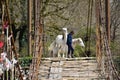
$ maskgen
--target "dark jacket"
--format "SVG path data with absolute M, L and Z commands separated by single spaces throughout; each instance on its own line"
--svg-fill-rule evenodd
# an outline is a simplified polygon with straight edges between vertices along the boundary
M 72 34 L 70 32 L 67 36 L 67 45 L 71 45 L 72 43 Z

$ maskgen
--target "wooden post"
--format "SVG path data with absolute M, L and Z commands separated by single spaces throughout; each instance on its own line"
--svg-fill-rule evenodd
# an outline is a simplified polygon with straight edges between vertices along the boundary
M 35 27 L 34 25 L 35 29 L 34 42 L 34 49 L 32 63 L 30 67 L 30 72 L 31 72 L 29 76 L 29 80 L 38 80 L 39 68 L 40 63 L 42 55 L 42 40 L 43 30 L 43 26 L 41 22 L 41 11 L 40 13 L 41 9 L 40 11 L 41 7 L 41 3 L 42 4 L 41 0 L 34 0 L 34 20 L 35 18 L 34 22 L 35 21 L 34 23 Z
M 28 30 L 28 41 L 29 39 L 28 44 L 28 54 L 30 57 L 31 53 L 31 49 L 32 51 L 31 46 L 31 36 L 32 38 L 31 33 L 31 12 L 32 14 L 31 9 L 31 4 L 32 0 L 28 0 L 28 25 L 29 29 Z
M 105 14 L 106 18 L 106 33 L 108 42 L 108 46 L 110 46 L 110 0 L 105 0 L 105 12 L 106 16 Z M 113 80 L 113 73 L 111 68 L 112 67 L 108 68 L 109 73 L 108 76 L 109 80 Z M 109 63 L 110 63 L 110 59 L 109 58 Z M 111 54 L 110 52 L 109 55 Z M 111 64 L 107 64 L 110 65 L 111 65 Z
M 106 20 L 106 29 L 108 41 L 109 46 L 110 44 L 110 0 L 105 0 L 105 8 Z

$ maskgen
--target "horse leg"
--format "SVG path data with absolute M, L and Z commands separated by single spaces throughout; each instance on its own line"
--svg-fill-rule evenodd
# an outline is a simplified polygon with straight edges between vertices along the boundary
M 58 57 L 61 57 L 60 53 L 58 53 Z
M 60 52 L 60 50 L 58 50 L 58 57 L 61 57 Z
M 64 59 L 66 57 L 65 53 L 65 49 L 64 49 L 62 54 L 63 56 Z
M 68 55 L 67 54 L 66 52 L 66 59 Z
M 58 47 L 58 57 L 61 57 L 62 47 L 60 44 Z
M 65 58 L 64 52 L 63 54 L 63 58 Z

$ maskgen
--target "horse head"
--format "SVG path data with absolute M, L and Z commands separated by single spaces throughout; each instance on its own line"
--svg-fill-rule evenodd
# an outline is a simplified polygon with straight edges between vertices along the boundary
M 62 28 L 63 32 L 63 38 L 61 39 L 65 40 L 66 43 L 67 40 L 67 36 L 68 32 L 67 34 L 67 28 Z
M 63 32 L 67 33 L 67 28 L 62 28 Z
M 78 38 L 79 44 L 80 46 L 85 47 L 83 40 L 80 38 Z

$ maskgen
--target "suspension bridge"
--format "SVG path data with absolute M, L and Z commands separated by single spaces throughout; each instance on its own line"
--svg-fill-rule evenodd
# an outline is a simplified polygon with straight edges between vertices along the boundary
M 91 32 L 90 31 L 89 28 L 91 27 L 92 13 L 92 9 L 93 11 L 92 5 L 95 4 L 96 22 L 96 57 L 91 57 L 71 58 L 42 58 L 43 51 L 43 45 L 42 47 L 43 42 L 42 40 L 42 36 L 44 33 L 43 28 L 44 30 L 44 23 L 43 25 L 44 19 L 44 18 L 41 13 L 42 1 L 43 0 L 34 0 L 34 33 L 34 48 L 32 60 L 32 63 L 30 64 L 28 78 L 26 79 L 24 79 L 24 74 L 23 76 L 22 71 L 19 62 L 16 63 L 14 70 L 7 73 L 3 74 L 1 80 L 120 80 L 120 77 L 118 72 L 113 62 L 112 55 L 111 57 L 110 42 L 110 1 L 108 0 L 98 0 L 89 0 L 89 3 L 88 8 L 89 8 L 88 12 L 87 31 Z M 16 60 L 18 60 L 18 56 L 15 45 L 14 39 L 12 33 L 11 22 L 8 5 L 7 0 L 3 0 L 1 1 L 2 5 L 2 16 L 1 20 L 2 26 L 4 25 L 6 26 L 2 27 L 2 33 L 0 37 L 1 40 L 4 44 L 5 40 L 4 27 L 7 27 L 9 24 L 9 31 L 8 29 L 10 35 L 7 35 L 10 39 L 11 44 L 7 45 L 7 50 L 10 50 L 10 58 L 11 60 L 14 54 Z M 86 34 L 86 39 L 87 43 L 86 46 L 90 46 L 90 42 L 89 42 L 91 34 Z M 30 9 L 31 4 L 30 0 L 29 1 L 29 24 L 31 24 L 31 7 Z M 89 57 L 89 55 L 90 54 L 89 47 L 86 47 L 86 53 Z M 31 35 L 29 35 L 29 42 L 31 38 Z M 31 46 L 29 46 L 29 53 L 31 49 Z M 1 53 L 3 49 L 4 50 L 3 46 L 2 48 L 1 46 Z M 10 75 L 6 77 L 8 78 L 4 78 L 5 75 Z M 32 28 L 29 28 L 29 32 L 31 29 Z M 3 23 L 6 22 L 6 24 Z M 10 76 L 11 78 L 8 77 Z

